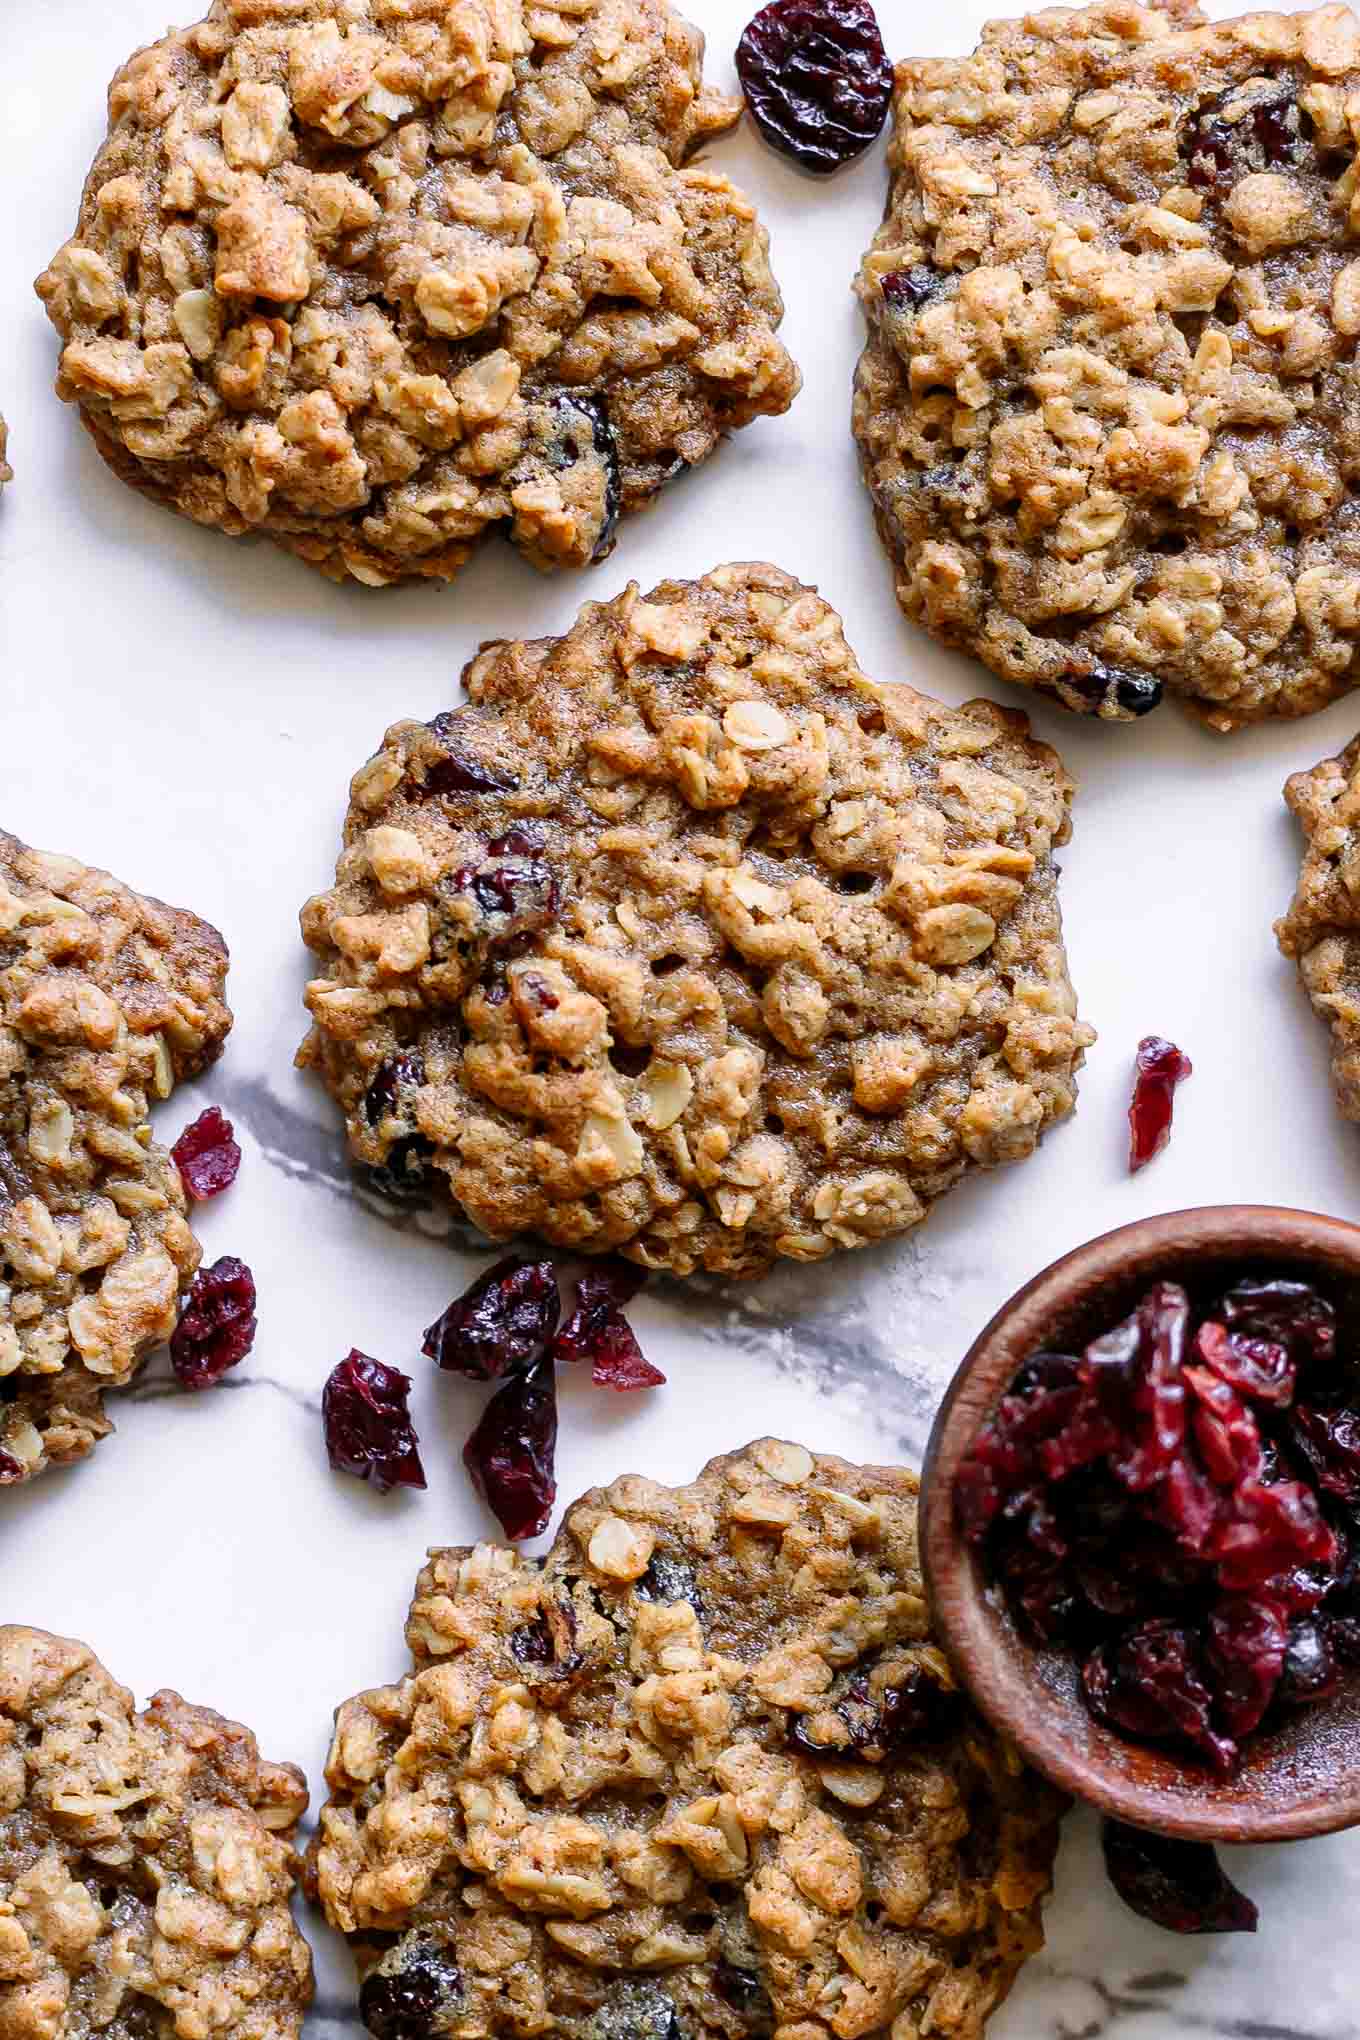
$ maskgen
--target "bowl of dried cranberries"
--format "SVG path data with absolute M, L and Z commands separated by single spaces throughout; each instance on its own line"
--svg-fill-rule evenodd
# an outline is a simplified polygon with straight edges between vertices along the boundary
M 1086 1244 L 1043 1271 L 1000 1310 L 962 1362 L 935 1422 L 923 1471 L 922 1558 L 943 1645 L 980 1708 L 1053 1781 L 1121 1822 L 1185 1840 L 1238 1842 L 1294 1839 L 1360 1824 L 1360 1227 L 1329 1217 L 1269 1207 L 1223 1206 L 1150 1217 Z

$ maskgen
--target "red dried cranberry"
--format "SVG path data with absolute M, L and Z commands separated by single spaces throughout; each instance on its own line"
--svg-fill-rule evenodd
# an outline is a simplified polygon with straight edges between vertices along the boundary
M 1248 1591 L 1262 1587 L 1271 1576 L 1296 1564 L 1329 1564 L 1335 1561 L 1338 1540 L 1323 1518 L 1313 1493 L 1300 1482 L 1263 1483 L 1251 1481 L 1241 1484 L 1232 1499 L 1232 1516 L 1215 1535 L 1210 1553 L 1216 1560 L 1219 1581 L 1228 1591 Z
M 333 1470 L 349 1472 L 372 1482 L 383 1493 L 397 1486 L 425 1489 L 426 1481 L 418 1450 L 418 1439 L 410 1421 L 408 1403 L 411 1380 L 401 1372 L 355 1349 L 331 1371 L 322 1393 L 323 1422 L 329 1462 Z
M 562 1305 L 551 1261 L 521 1262 L 512 1256 L 502 1260 L 470 1286 L 425 1333 L 421 1351 L 443 1370 L 485 1382 L 522 1369 L 541 1353 L 557 1327 Z
M 175 1374 L 184 1386 L 196 1390 L 210 1387 L 249 1354 L 257 1332 L 255 1284 L 250 1269 L 238 1259 L 228 1256 L 197 1272 L 169 1345 Z
M 951 1734 L 957 1725 L 962 1702 L 958 1691 L 948 1690 L 919 1666 L 912 1666 L 902 1678 L 884 1690 L 879 1701 L 878 1739 L 888 1751 L 939 1740 Z
M 386 1118 L 397 1115 L 402 1105 L 403 1095 L 423 1086 L 425 1082 L 425 1069 L 423 1058 L 418 1051 L 410 1051 L 387 1058 L 382 1064 L 364 1095 L 363 1104 L 364 1115 L 369 1126 L 377 1126 Z
M 590 1360 L 595 1384 L 626 1392 L 665 1384 L 665 1376 L 647 1362 L 620 1307 L 639 1291 L 645 1278 L 641 1272 L 622 1262 L 610 1262 L 584 1272 L 578 1280 L 575 1307 L 554 1340 L 550 1356 L 556 1361 L 571 1363 Z
M 1220 1775 L 1230 1775 L 1237 1760 L 1236 1746 L 1213 1727 L 1213 1693 L 1206 1681 L 1204 1659 L 1196 1638 L 1184 1627 L 1156 1619 L 1095 1650 L 1082 1668 L 1082 1686 L 1088 1704 L 1098 1719 L 1130 1735 L 1151 1740 L 1181 1739 L 1201 1752 Z
M 1104 719 L 1124 721 L 1140 718 L 1158 707 L 1163 699 L 1163 683 L 1149 675 L 1109 666 L 1092 656 L 1069 657 L 1058 677 L 1056 690 L 1066 705 L 1079 713 L 1097 715 Z
M 1136 1348 L 1127 1362 L 1116 1357 L 1122 1350 L 1098 1340 L 1086 1349 L 1086 1378 L 1101 1391 L 1107 1407 L 1121 1410 L 1126 1434 L 1109 1458 L 1112 1472 L 1133 1493 L 1151 1488 L 1179 1461 L 1185 1440 L 1186 1418 L 1183 1364 L 1189 1333 L 1189 1299 L 1179 1284 L 1162 1282 L 1153 1285 L 1133 1313 L 1138 1336 Z
M 445 756 L 426 766 L 423 787 L 425 793 L 438 795 L 465 792 L 479 795 L 514 791 L 520 782 L 515 774 L 479 759 L 461 740 L 461 731 L 469 726 L 466 711 L 444 711 L 432 719 L 429 728 L 445 751 Z
M 1209 1614 L 1206 1653 L 1210 1679 L 1215 1693 L 1218 1715 L 1231 1735 L 1239 1739 L 1251 1733 L 1261 1722 L 1280 1682 L 1286 1652 L 1287 1632 L 1283 1616 L 1269 1602 L 1230 1596 L 1221 1600 Z
M 558 391 L 551 399 L 552 426 L 544 450 L 548 466 L 559 473 L 578 466 L 583 460 L 596 464 L 603 479 L 600 519 L 590 554 L 591 564 L 601 562 L 613 549 L 622 500 L 622 477 L 617 440 L 603 400 L 576 392 Z
M 725 1958 L 719 1958 L 713 1973 L 713 1987 L 726 2004 L 748 2019 L 761 2015 L 768 2016 L 769 2006 L 768 1993 L 756 1970 L 735 1965 Z
M 915 311 L 937 294 L 948 280 L 947 275 L 927 262 L 882 275 L 879 288 L 886 303 L 895 312 Z
M 461 868 L 453 874 L 455 889 L 470 892 L 491 926 L 484 931 L 490 950 L 499 955 L 514 955 L 526 945 L 528 938 L 548 927 L 557 916 L 562 894 L 560 880 L 547 862 L 535 856 Z
M 1284 1704 L 1294 1706 L 1311 1704 L 1331 1696 L 1339 1683 L 1340 1674 L 1330 1624 L 1306 1618 L 1289 1625 L 1278 1696 Z
M 1211 1845 L 1151 1834 L 1112 1820 L 1105 1820 L 1102 1839 L 1107 1872 L 1117 1893 L 1136 1914 L 1169 1931 L 1181 1934 L 1256 1932 L 1257 1908 L 1226 1878 Z
M 1230 180 L 1233 159 L 1232 132 L 1226 123 L 1201 116 L 1192 121 L 1182 139 L 1181 150 L 1188 162 L 1187 183 L 1197 191 L 1213 192 Z
M 1186 1367 L 1183 1377 L 1193 1396 L 1191 1427 L 1205 1468 L 1212 1480 L 1229 1489 L 1244 1480 L 1259 1480 L 1264 1469 L 1261 1435 L 1249 1406 L 1228 1383 L 1207 1368 Z
M 891 98 L 894 74 L 869 0 L 772 0 L 747 25 L 736 50 L 737 69 L 748 105 L 762 135 L 770 145 L 809 171 L 824 175 L 863 153 L 883 128 Z
M 1360 1412 L 1350 1409 L 1322 1410 L 1301 1405 L 1292 1412 L 1289 1421 L 1289 1438 L 1308 1465 L 1319 1489 L 1349 1506 L 1360 1504 Z
M 186 1128 L 174 1145 L 171 1152 L 189 1198 L 195 1202 L 207 1201 L 221 1193 L 235 1181 L 242 1159 L 241 1150 L 234 1138 L 234 1128 L 217 1106 L 208 1108 Z
M 1263 1339 L 1285 1347 L 1298 1371 L 1305 1374 L 1312 1370 L 1330 1371 L 1334 1362 L 1336 1339 L 1336 1311 L 1331 1302 L 1309 1283 L 1283 1278 L 1242 1280 L 1224 1294 L 1213 1314 L 1235 1331 L 1253 1339 Z
M 1172 1123 L 1174 1093 L 1177 1085 L 1193 1073 L 1193 1065 L 1180 1049 L 1164 1038 L 1149 1036 L 1140 1041 L 1136 1062 L 1137 1075 L 1128 1114 L 1130 1129 L 1129 1171 L 1133 1174 L 1148 1164 L 1168 1144 Z
M 514 823 L 506 830 L 487 842 L 487 851 L 490 856 L 534 858 L 546 847 L 547 833 L 542 823 L 529 819 Z
M 436 2033 L 447 2030 L 446 2015 L 459 2006 L 464 1992 L 459 1968 L 435 1942 L 420 1939 L 403 1946 L 398 1963 L 373 1970 L 364 1980 L 359 1997 L 360 2018 L 373 2040 L 433 2040 Z
M 1276 1406 L 1287 1406 L 1293 1399 L 1297 1371 L 1289 1350 L 1279 1342 L 1228 1329 L 1220 1323 L 1209 1321 L 1201 1325 L 1195 1337 L 1195 1354 L 1222 1380 L 1248 1398 Z
M 6 1451 L 0 1450 L 0 1485 L 14 1484 L 25 1478 L 25 1471 L 19 1461 Z
M 510 1636 L 510 1650 L 517 1662 L 528 1667 L 552 1668 L 555 1678 L 565 1678 L 580 1667 L 585 1660 L 575 1647 L 577 1626 L 575 1610 L 569 1601 L 548 1603 L 535 1621 L 517 1628 Z
M 543 1358 L 521 1373 L 513 1374 L 492 1398 L 464 1449 L 464 1461 L 475 1487 L 496 1515 L 507 1538 L 516 1541 L 538 1535 L 548 1524 L 556 1493 L 554 1470 L 557 1423 L 555 1376 L 551 1362 Z
M 428 1204 L 431 1192 L 433 1146 L 423 1135 L 414 1134 L 396 1140 L 388 1150 L 385 1163 L 365 1168 L 360 1172 L 364 1181 L 375 1194 L 397 1204 L 412 1206 Z

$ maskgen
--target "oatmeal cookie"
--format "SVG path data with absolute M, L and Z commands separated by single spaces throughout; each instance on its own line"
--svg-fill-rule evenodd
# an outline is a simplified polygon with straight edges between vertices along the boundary
M 222 998 L 229 958 L 219 933 L 193 915 L 132 892 L 102 871 L 31 849 L 0 831 L 0 1485 L 26 1479 L 52 1464 L 85 1456 L 113 1427 L 103 1413 L 103 1392 L 127 1384 L 150 1351 L 168 1338 L 200 1259 L 178 1171 L 169 1153 L 150 1137 L 149 1106 L 216 1060 L 232 1022 Z
M 1307 844 L 1297 889 L 1287 914 L 1276 923 L 1275 932 L 1282 953 L 1293 960 L 1316 1013 L 1332 1030 L 1332 1080 L 1340 1112 L 1348 1119 L 1360 1122 L 1360 740 L 1357 736 L 1340 755 L 1291 776 L 1284 789 L 1285 801 L 1301 825 Z
M 1068 836 L 1071 784 L 1054 752 L 1030 738 L 1024 717 L 980 701 L 959 710 L 861 673 L 827 602 L 772 566 L 747 563 L 585 608 L 565 637 L 487 644 L 463 675 L 473 705 L 395 727 L 354 780 L 336 886 L 303 909 L 303 935 L 325 966 L 306 994 L 314 1025 L 300 1053 L 344 1108 L 352 1154 L 393 1183 L 433 1184 L 493 1238 L 531 1232 L 581 1252 L 617 1250 L 650 1268 L 757 1275 L 779 1254 L 808 1261 L 909 1229 L 966 1169 L 1019 1159 L 1074 1105 L 1074 1076 L 1092 1032 L 1077 1021 L 1063 946 L 1052 849 Z
M 1360 623 L 1360 226 L 1355 114 L 1360 104 L 1360 24 L 1347 6 L 1208 23 L 1192 8 L 1111 3 L 990 23 L 974 56 L 898 66 L 890 202 L 858 282 L 870 325 L 853 406 L 863 465 L 906 614 L 1008 679 L 1046 691 L 1073 710 L 1126 720 L 1156 706 L 1163 685 L 1215 730 L 1314 711 L 1355 685 Z
M 329 576 L 377 586 L 414 576 L 451 580 L 487 528 L 497 525 L 539 567 L 585 566 L 610 550 L 617 515 L 642 508 L 671 476 L 704 460 L 724 432 L 789 407 L 800 379 L 774 332 L 783 310 L 754 208 L 719 172 L 688 159 L 739 116 L 740 102 L 703 86 L 701 36 L 658 0 L 217 0 L 205 20 L 134 56 L 110 88 L 110 135 L 88 179 L 76 232 L 36 285 L 64 342 L 57 391 L 78 405 L 100 451 L 120 476 L 168 507 L 234 535 L 259 530 Z
M 211 2034 L 238 2040 L 287 2040 L 299 2034 L 312 1991 L 311 1955 L 288 1910 L 298 1866 L 292 1838 L 307 1801 L 306 1781 L 294 1766 L 265 1763 L 247 1729 L 164 1690 L 142 1712 L 83 1645 L 33 1629 L 0 1625 L 0 2034 L 7 2040 L 204 2040 Z
M 671 1489 L 628 1475 L 574 1504 L 545 1560 L 491 1545 L 430 1552 L 406 1625 L 412 1673 L 340 1706 L 326 1774 L 330 1792 L 307 1863 L 330 1923 L 350 1938 L 362 1980 L 360 2013 L 377 2039 L 561 2033 L 568 2040 L 701 2040 L 777 2032 L 787 2040 L 933 2035 L 973 2040 L 1037 1947 L 1063 1803 L 969 1707 L 932 1639 L 917 1550 L 915 1476 L 814 1455 L 798 1445 L 767 1439 L 712 1462 L 692 1485 Z

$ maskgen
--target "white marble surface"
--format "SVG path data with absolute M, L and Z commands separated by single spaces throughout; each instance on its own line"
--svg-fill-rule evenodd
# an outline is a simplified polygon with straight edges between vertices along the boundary
M 584 597 L 757 553 L 816 582 L 841 609 L 865 666 L 960 700 L 990 683 L 903 624 L 856 479 L 847 416 L 858 325 L 848 280 L 882 203 L 881 153 L 826 186 L 807 184 L 743 133 L 713 152 L 763 206 L 807 388 L 789 419 L 758 424 L 631 526 L 593 582 L 542 579 L 497 545 L 451 591 L 342 592 L 263 546 L 236 546 L 165 516 L 118 488 L 50 390 L 54 341 L 28 284 L 68 231 L 116 62 L 164 27 L 166 0 L 7 0 L 0 84 L 0 393 L 18 477 L 0 512 L 0 822 L 36 844 L 77 854 L 209 916 L 230 939 L 236 1030 L 219 1070 L 162 1112 L 169 1134 L 210 1098 L 232 1113 L 247 1156 L 239 1185 L 201 1218 L 207 1252 L 244 1255 L 259 1278 L 261 1331 L 253 1359 L 217 1393 L 189 1400 L 157 1365 L 115 1409 L 120 1433 L 83 1466 L 0 1498 L 0 1615 L 83 1636 L 143 1698 L 162 1683 L 239 1715 L 318 1784 L 333 1703 L 400 1670 L 404 1602 L 424 1547 L 488 1532 L 458 1458 L 482 1395 L 419 1360 L 418 1333 L 473 1269 L 449 1244 L 384 1224 L 350 1196 L 327 1101 L 289 1067 L 302 1024 L 296 906 L 328 879 L 348 777 L 392 719 L 449 705 L 462 661 L 484 635 L 559 629 Z M 1291 888 L 1297 846 L 1278 794 L 1286 772 L 1339 749 L 1360 723 L 1360 696 L 1311 721 L 1215 741 L 1165 709 L 1151 726 L 1096 729 L 1039 706 L 1035 719 L 1080 775 L 1076 837 L 1064 860 L 1069 947 L 1085 1014 L 1099 1029 L 1076 1116 L 1031 1164 L 956 1192 L 917 1239 L 730 1295 L 674 1289 L 642 1298 L 634 1319 L 669 1388 L 622 1405 L 566 1383 L 559 1468 L 563 1495 L 628 1467 L 681 1479 L 710 1453 L 772 1429 L 854 1456 L 918 1458 L 938 1394 L 972 1335 L 1013 1288 L 1056 1253 L 1123 1219 L 1197 1202 L 1256 1198 L 1356 1213 L 1360 1148 L 1328 1108 L 1324 1044 L 1270 935 Z M 1360 1835 L 1247 1856 L 1233 1866 L 1263 1909 L 1259 1938 L 1183 1943 L 1134 1921 L 1103 1884 L 1091 1824 L 1075 1820 L 1065 1843 L 1046 1952 L 992 2028 L 997 2040 L 1292 2040 L 1360 2037 Z M 412 1371 L 430 1491 L 383 1499 L 325 1468 L 317 1399 L 328 1368 L 354 1344 Z M 1122 1172 L 1123 1113 L 1135 1040 L 1151 1029 L 1172 1034 L 1196 1059 L 1169 1154 L 1134 1182 Z M 983 16 L 981 1 L 883 0 L 888 41 L 896 50 L 966 48 Z M 311 1920 L 322 1982 L 315 2033 L 355 2033 L 344 1952 Z M 733 0 L 690 0 L 724 80 L 745 9 Z

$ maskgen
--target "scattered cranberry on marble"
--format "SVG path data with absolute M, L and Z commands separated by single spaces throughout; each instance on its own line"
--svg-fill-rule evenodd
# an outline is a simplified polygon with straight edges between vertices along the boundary
M 171 1151 L 188 1196 L 193 1202 L 203 1202 L 215 1197 L 234 1183 L 243 1157 L 234 1137 L 234 1127 L 217 1106 L 208 1108 L 183 1131 Z
M 255 1282 L 249 1268 L 238 1259 L 228 1256 L 197 1272 L 169 1343 L 174 1372 L 184 1387 L 197 1390 L 211 1387 L 250 1353 L 257 1331 Z
M 502 1525 L 505 1535 L 514 1542 L 535 1536 L 546 1528 L 556 1495 L 555 1452 L 558 1425 L 555 1374 L 551 1360 L 545 1354 L 523 1371 L 511 1375 L 491 1399 L 464 1449 L 463 1459 L 474 1485 Z
M 411 1424 L 408 1405 L 410 1377 L 354 1349 L 332 1370 L 323 1390 L 323 1419 L 329 1463 L 334 1470 L 348 1472 L 371 1482 L 383 1493 L 397 1486 L 425 1489 L 426 1481 L 418 1450 L 418 1438 Z
M 1257 1907 L 1225 1876 L 1213 1847 L 1207 1844 L 1153 1834 L 1107 1818 L 1103 1827 L 1103 1850 L 1108 1876 L 1122 1899 L 1134 1912 L 1167 1930 L 1182 1934 L 1256 1932 L 1258 1920 Z
M 1194 1072 L 1189 1058 L 1172 1043 L 1160 1037 L 1149 1036 L 1140 1041 L 1136 1061 L 1136 1078 L 1128 1115 L 1130 1129 L 1129 1172 L 1136 1173 L 1164 1149 L 1170 1138 L 1175 1087 Z

